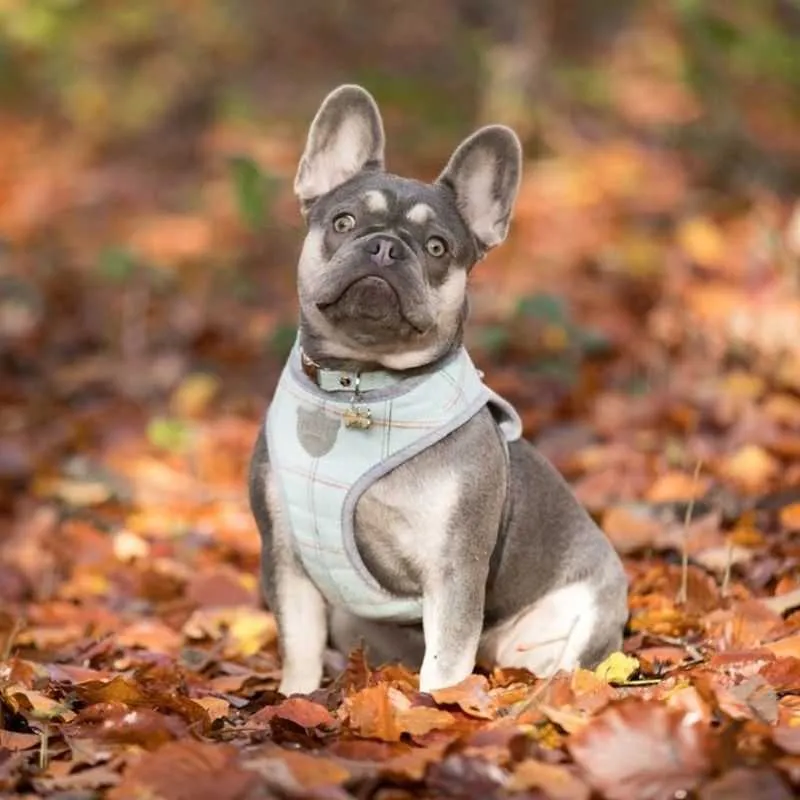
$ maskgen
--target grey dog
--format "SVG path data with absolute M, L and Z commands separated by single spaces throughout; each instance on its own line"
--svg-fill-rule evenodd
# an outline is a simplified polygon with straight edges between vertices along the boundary
M 308 228 L 298 267 L 300 322 L 297 342 L 287 362 L 256 444 L 250 468 L 250 502 L 262 539 L 262 578 L 266 599 L 277 618 L 283 665 L 281 693 L 311 692 L 322 683 L 324 650 L 328 644 L 345 653 L 361 641 L 371 661 L 399 660 L 418 670 L 422 692 L 459 683 L 479 664 L 524 667 L 541 676 L 596 663 L 621 646 L 627 614 L 627 583 L 620 559 L 555 469 L 520 434 L 519 418 L 509 404 L 483 384 L 462 343 L 467 307 L 467 277 L 477 262 L 506 237 L 521 175 L 521 146 L 514 132 L 503 126 L 485 126 L 461 143 L 437 180 L 430 184 L 394 175 L 384 170 L 384 131 L 374 98 L 358 86 L 344 85 L 326 97 L 311 126 L 294 185 Z

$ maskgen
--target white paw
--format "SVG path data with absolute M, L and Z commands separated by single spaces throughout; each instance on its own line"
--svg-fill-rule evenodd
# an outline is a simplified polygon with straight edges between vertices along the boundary
M 439 669 L 437 664 L 430 665 L 424 662 L 420 672 L 420 691 L 430 693 L 436 690 L 445 688 L 456 685 L 469 676 L 472 671 L 470 667 L 463 666 L 457 670 L 446 671 Z
M 285 671 L 279 686 L 280 693 L 287 697 L 294 694 L 308 694 L 318 689 L 321 683 L 321 675 L 312 673 L 308 671 L 297 671 L 291 672 Z

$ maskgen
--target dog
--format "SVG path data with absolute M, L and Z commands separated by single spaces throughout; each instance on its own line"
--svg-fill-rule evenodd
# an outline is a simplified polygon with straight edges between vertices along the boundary
M 522 147 L 511 128 L 484 126 L 460 144 L 436 181 L 430 184 L 392 174 L 384 169 L 384 129 L 375 99 L 361 87 L 345 84 L 327 96 L 312 122 L 293 185 L 308 227 L 297 270 L 300 317 L 297 340 L 285 365 L 254 448 L 249 475 L 250 504 L 262 541 L 262 579 L 265 598 L 277 621 L 282 662 L 281 694 L 306 694 L 321 686 L 325 650 L 329 645 L 345 654 L 360 643 L 371 662 L 399 661 L 418 671 L 421 692 L 458 684 L 480 664 L 525 668 L 542 677 L 581 666 L 592 667 L 620 647 L 627 616 L 627 582 L 620 559 L 556 470 L 522 435 L 519 417 L 509 403 L 486 386 L 462 344 L 469 273 L 487 252 L 505 240 L 521 176 Z

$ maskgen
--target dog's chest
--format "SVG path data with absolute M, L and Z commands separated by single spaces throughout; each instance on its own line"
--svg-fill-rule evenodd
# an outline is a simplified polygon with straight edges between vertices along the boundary
M 426 575 L 439 573 L 442 560 L 446 558 L 448 537 L 452 534 L 460 497 L 460 480 L 456 469 L 444 466 L 432 470 L 423 456 L 413 459 L 382 478 L 370 487 L 358 501 L 355 516 L 355 538 L 359 553 L 370 571 L 386 590 L 400 594 L 417 594 L 421 592 Z

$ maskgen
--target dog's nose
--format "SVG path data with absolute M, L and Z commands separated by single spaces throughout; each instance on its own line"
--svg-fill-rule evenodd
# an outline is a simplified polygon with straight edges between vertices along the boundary
M 402 255 L 402 247 L 400 242 L 396 239 L 392 237 L 380 236 L 375 236 L 367 243 L 366 248 L 372 262 L 377 266 L 382 267 L 386 267 L 390 266 L 400 259 Z

